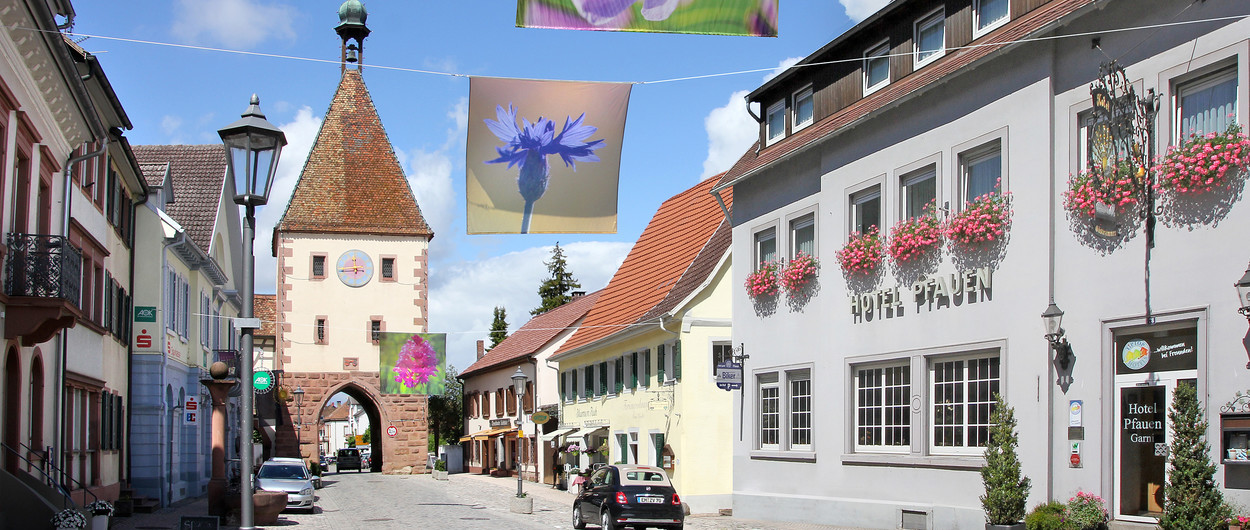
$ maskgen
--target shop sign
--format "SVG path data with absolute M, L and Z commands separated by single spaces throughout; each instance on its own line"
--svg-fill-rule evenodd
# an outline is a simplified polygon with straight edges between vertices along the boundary
M 198 418 L 198 402 L 196 397 L 187 396 L 183 405 L 184 419 L 184 425 L 196 425 Z
M 1069 413 L 1069 427 L 1082 427 L 1082 418 L 1083 400 L 1070 400 Z
M 253 383 L 254 393 L 263 394 L 271 390 L 274 385 L 274 381 L 273 374 L 267 370 L 261 370 L 253 373 Z
M 716 376 L 715 381 L 718 388 L 725 390 L 737 390 L 742 388 L 743 376 L 743 368 L 741 364 L 730 361 L 724 361 L 716 365 Z
M 531 415 L 531 421 L 536 424 L 544 424 L 550 420 L 550 415 L 543 411 L 538 411 Z
M 136 306 L 134 309 L 134 318 L 135 322 L 156 322 L 156 306 Z
M 489 424 L 491 428 L 496 428 L 511 427 L 511 420 L 507 418 L 498 418 L 489 420 Z
M 1197 368 L 1197 337 L 1196 328 L 1187 327 L 1160 332 L 1148 332 L 1118 335 L 1115 340 L 1116 370 L 1117 375 L 1184 370 L 1193 370 Z
M 992 269 L 987 267 L 976 269 L 969 269 L 959 273 L 937 274 L 921 277 L 908 287 L 896 286 L 865 293 L 852 294 L 849 298 L 850 310 L 857 322 L 879 318 L 893 318 L 902 316 L 909 297 L 915 312 L 925 307 L 931 310 L 981 301 L 989 301 L 992 293 Z

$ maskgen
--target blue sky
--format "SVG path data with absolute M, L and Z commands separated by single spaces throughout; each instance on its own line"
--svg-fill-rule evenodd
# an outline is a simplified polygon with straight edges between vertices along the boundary
M 494 306 L 505 306 L 511 330 L 522 326 L 539 302 L 537 287 L 547 273 L 543 263 L 557 241 L 565 249 L 572 271 L 586 290 L 602 289 L 663 200 L 728 167 L 749 147 L 758 129 L 745 110 L 742 96 L 777 70 L 809 54 L 885 4 L 887 0 L 781 1 L 779 38 L 768 38 L 523 29 L 515 27 L 516 0 L 429 1 L 376 0 L 365 2 L 371 34 L 364 45 L 364 79 L 421 208 L 436 235 L 430 246 L 430 332 L 448 332 L 448 362 L 461 370 L 473 361 L 474 341 L 486 338 Z M 267 118 L 286 132 L 289 140 L 269 204 L 258 211 L 256 292 L 274 293 L 274 260 L 269 256 L 270 230 L 282 212 L 339 80 L 339 40 L 333 29 L 341 0 L 78 0 L 73 32 L 93 36 L 80 44 L 99 57 L 135 128 L 126 134 L 132 144 L 218 144 L 216 130 L 238 118 L 252 93 L 258 93 Z M 567 80 L 643 82 L 632 89 L 620 175 L 617 234 L 513 235 L 469 236 L 465 234 L 464 157 L 468 78 L 388 69 L 382 67 L 448 72 L 462 75 Z M 317 60 L 313 61 L 121 41 L 104 37 L 234 50 Z M 650 82 L 745 70 L 754 72 L 684 81 Z

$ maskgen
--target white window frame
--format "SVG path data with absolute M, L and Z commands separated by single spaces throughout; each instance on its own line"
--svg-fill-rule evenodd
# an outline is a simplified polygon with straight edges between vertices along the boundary
M 1009 181 L 1010 171 L 1007 128 L 1002 128 L 960 144 L 952 148 L 952 159 L 954 168 L 951 188 L 952 197 L 951 202 L 952 208 L 961 211 L 967 206 L 968 201 L 967 197 L 968 167 L 996 150 L 1000 158 L 1000 182 L 998 193 L 1006 193 L 1011 189 Z
M 623 379 L 622 384 L 622 394 L 629 392 L 631 393 L 635 391 L 635 387 L 630 385 L 631 381 L 635 381 L 633 363 L 637 352 L 628 352 L 622 356 L 624 367 L 622 371 L 622 375 Z
M 752 240 L 754 256 L 752 270 L 759 270 L 764 261 L 764 253 L 761 247 L 761 243 L 771 240 L 773 244 L 773 249 L 772 253 L 774 257 L 771 262 L 776 262 L 780 261 L 777 232 L 776 226 L 768 226 L 754 231 Z
M 812 372 L 810 368 L 786 371 L 785 412 L 785 435 L 782 440 L 791 451 L 812 451 L 815 432 L 813 422 L 814 417 L 813 396 L 814 390 Z M 800 431 L 806 431 L 806 443 L 798 443 Z M 805 395 L 801 390 L 799 382 L 806 382 Z M 797 421 L 804 418 L 806 421 Z
M 675 384 L 676 380 L 675 369 L 676 369 L 675 358 L 675 352 L 677 347 L 677 341 L 668 341 L 664 343 L 665 351 L 665 375 L 662 384 L 667 385 Z
M 799 251 L 798 244 L 797 232 L 810 226 L 812 231 L 812 250 L 810 254 L 814 257 L 819 257 L 819 234 L 816 213 L 816 208 L 806 209 L 790 218 L 787 223 L 788 243 L 788 255 L 789 259 L 794 259 L 797 255 Z
M 708 350 L 711 367 L 711 377 L 714 382 L 719 362 L 728 361 L 733 361 L 733 346 L 731 340 L 715 339 L 709 342 L 709 350 Z M 721 353 L 728 353 L 728 357 L 722 357 L 719 361 L 717 358 L 717 349 L 728 350 Z
M 945 55 L 945 18 L 944 7 L 939 7 L 917 20 L 914 25 L 914 68 L 919 68 L 933 62 Z M 922 58 L 922 54 L 926 51 L 920 48 L 921 36 L 922 32 L 935 25 L 942 27 L 942 44 L 938 49 L 934 50 L 926 57 Z
M 936 445 L 937 431 L 940 427 L 937 422 L 937 386 L 936 370 L 939 365 L 963 361 L 962 374 L 959 384 L 964 385 L 963 393 L 964 401 L 958 405 L 963 408 L 963 420 L 960 426 L 963 430 L 962 442 L 967 442 L 969 436 L 968 431 L 971 427 L 981 425 L 972 422 L 970 408 L 976 404 L 992 406 L 994 392 L 1004 393 L 1002 373 L 1003 369 L 1001 353 L 997 351 L 990 353 L 980 352 L 957 355 L 935 356 L 926 359 L 927 380 L 925 382 L 929 396 L 927 401 L 928 423 L 925 427 L 928 434 L 928 452 L 934 455 L 983 455 L 985 446 L 940 446 Z M 990 382 L 991 389 L 985 399 L 989 401 L 970 401 L 971 394 L 968 390 L 970 365 L 969 361 L 977 361 L 983 359 L 997 360 L 998 365 L 998 379 L 977 379 Z M 992 389 L 996 381 L 997 391 Z
M 1183 113 L 1182 100 L 1188 93 L 1207 89 L 1232 80 L 1235 87 L 1234 92 L 1236 98 L 1232 105 L 1235 111 L 1241 108 L 1241 88 L 1237 65 L 1233 64 L 1214 70 L 1213 72 L 1183 81 L 1175 82 L 1172 109 L 1173 133 L 1172 137 L 1173 145 L 1180 145 L 1188 138 L 1190 131 L 1182 131 L 1183 122 L 1182 117 Z M 1213 131 L 1200 131 L 1204 134 L 1211 133 L 1224 133 L 1223 129 Z M 1240 116 L 1235 114 L 1234 119 L 1239 122 Z
M 793 105 L 791 113 L 792 132 L 796 132 L 814 123 L 814 96 L 813 89 L 810 85 L 794 93 L 793 98 Z M 805 120 L 801 120 L 799 116 L 799 110 L 805 100 L 811 107 L 811 115 Z
M 931 179 L 933 180 L 933 193 L 934 209 L 939 208 L 938 200 L 941 188 L 939 182 L 938 163 L 927 163 L 918 168 L 902 174 L 899 178 L 900 219 L 907 220 L 916 217 L 909 214 L 912 206 L 909 196 L 909 190 L 918 183 Z M 924 205 L 919 205 L 922 213 Z
M 874 46 L 867 49 L 864 53 L 862 69 L 863 69 L 863 95 L 866 96 L 890 84 L 891 80 L 889 49 L 889 41 L 885 40 Z M 877 60 L 884 61 L 886 75 L 884 79 L 873 84 L 870 84 L 871 68 L 871 64 Z
M 1010 0 L 997 0 L 1007 3 L 1007 10 L 1004 16 L 983 24 L 981 18 L 982 4 L 984 0 L 973 0 L 972 12 L 973 36 L 974 39 L 979 38 L 1005 24 L 1011 19 L 1010 10 Z
M 616 358 L 611 358 L 607 360 L 607 388 L 604 388 L 603 395 L 613 397 L 617 395 L 615 387 L 615 378 Z M 603 366 L 601 363 L 601 369 Z
M 766 146 L 771 145 L 786 137 L 786 115 L 785 117 L 786 103 L 784 99 L 773 104 L 768 107 L 765 116 L 765 130 Z M 773 130 L 772 116 L 780 114 L 781 118 L 780 129 L 776 131 Z
M 866 229 L 862 231 L 857 219 L 862 216 L 861 211 L 862 205 L 876 199 L 878 211 L 876 223 L 879 232 L 884 233 L 883 219 L 884 215 L 884 204 L 882 198 L 882 184 L 874 182 L 873 184 L 863 187 L 849 194 L 848 199 L 848 221 L 847 238 L 852 233 L 865 233 Z
M 774 371 L 755 375 L 756 392 L 755 435 L 756 440 L 755 447 L 762 451 L 779 451 L 783 447 L 782 443 L 784 410 L 783 405 L 784 399 L 778 372 Z M 776 401 L 776 406 L 766 411 L 764 405 L 765 393 L 766 389 L 770 394 L 767 399 Z M 775 431 L 775 440 L 771 443 L 765 442 L 765 430 Z M 775 416 L 775 424 L 765 428 L 764 418 L 766 414 L 770 416 Z
M 753 373 L 754 397 L 753 412 L 753 443 L 752 458 L 775 459 L 814 462 L 816 455 L 814 449 L 817 435 L 815 407 L 816 399 L 814 370 L 812 364 L 804 364 L 758 370 Z M 777 438 L 776 443 L 764 443 L 764 395 L 766 391 L 776 393 L 776 424 Z M 807 395 L 796 394 L 795 382 L 806 381 Z M 798 431 L 807 431 L 807 443 L 796 443 Z M 796 422 L 799 414 L 806 418 L 806 426 Z M 807 408 L 803 410 L 795 406 L 805 404 Z
M 852 436 L 854 440 L 854 450 L 859 453 L 889 453 L 906 454 L 910 452 L 912 441 L 916 438 L 910 405 L 915 380 L 911 373 L 910 359 L 903 358 L 880 363 L 870 363 L 851 366 L 853 404 L 852 413 Z M 882 413 L 882 422 L 877 425 L 865 426 L 860 424 L 860 410 L 863 405 L 861 395 L 865 389 L 860 386 L 860 372 L 867 370 L 883 370 L 881 385 L 871 388 L 880 391 L 882 400 L 879 407 Z M 888 429 L 904 427 L 908 430 L 908 442 L 904 444 L 863 444 L 858 432 L 862 427 L 881 428 L 883 441 Z M 888 409 L 892 407 L 897 408 L 899 404 L 886 405 L 886 393 L 892 388 L 904 388 L 902 408 L 906 416 L 906 425 L 887 423 Z M 908 383 L 904 385 L 885 385 L 884 371 L 899 368 L 906 369 Z

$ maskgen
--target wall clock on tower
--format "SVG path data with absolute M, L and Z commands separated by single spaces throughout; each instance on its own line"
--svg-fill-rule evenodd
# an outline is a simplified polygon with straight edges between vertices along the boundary
M 337 275 L 341 282 L 350 287 L 359 287 L 368 283 L 373 275 L 373 264 L 368 255 L 359 250 L 349 250 L 341 255 L 337 263 Z

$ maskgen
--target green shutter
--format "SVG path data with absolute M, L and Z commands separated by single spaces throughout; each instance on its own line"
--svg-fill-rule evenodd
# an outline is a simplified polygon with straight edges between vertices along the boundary
M 638 361 L 638 352 L 633 352 L 630 354 L 631 370 L 631 384 L 630 388 L 637 388 L 639 380 L 638 373 L 639 375 L 638 368 L 639 368 Z
M 665 366 L 666 356 L 666 346 L 662 344 L 657 347 L 657 384 L 661 385 L 665 382 L 666 372 Z
M 673 352 L 674 376 L 677 381 L 681 381 L 681 375 L 682 371 L 681 366 L 681 342 L 674 343 Z
M 615 391 L 618 395 L 621 394 L 624 388 L 624 357 L 618 357 L 615 361 Z
M 608 378 L 608 365 L 607 361 L 602 361 L 599 366 L 599 379 L 600 383 L 599 386 L 601 396 L 609 393 Z
M 663 466 L 663 448 L 665 444 L 665 434 L 656 434 L 654 435 L 656 442 L 656 448 L 655 458 L 656 466 Z
M 651 369 L 651 353 L 649 349 L 642 351 L 643 359 L 643 367 L 642 386 L 646 387 L 650 387 Z
M 560 372 L 560 388 L 559 393 L 562 398 L 567 399 L 567 372 Z

